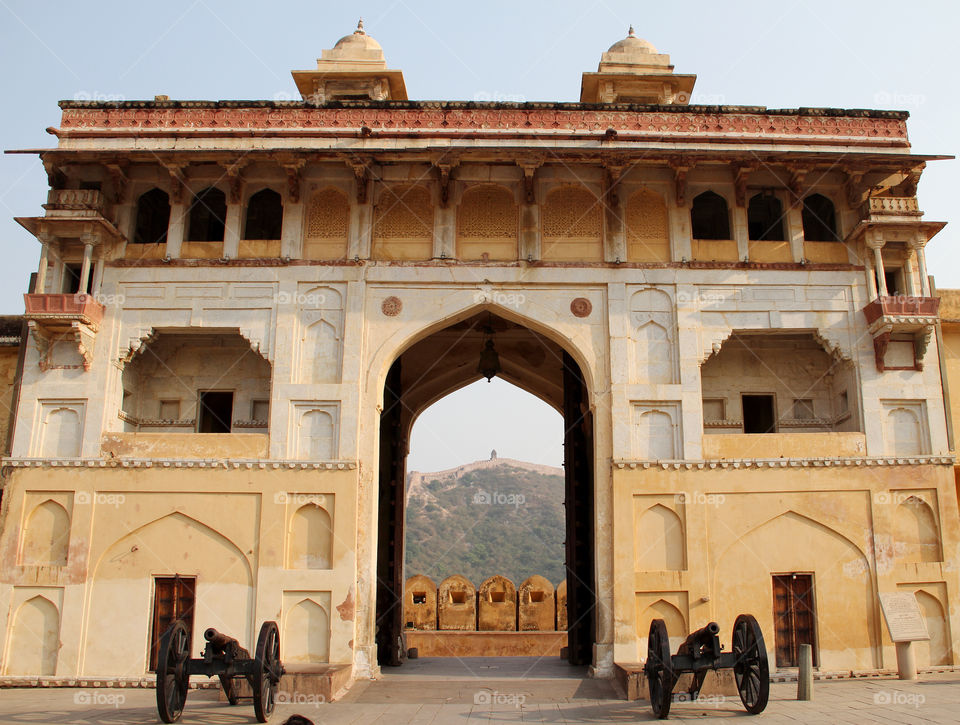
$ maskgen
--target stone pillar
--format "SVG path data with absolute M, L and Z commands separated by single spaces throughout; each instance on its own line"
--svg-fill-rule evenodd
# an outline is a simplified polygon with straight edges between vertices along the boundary
M 877 298 L 877 291 L 875 271 L 872 266 L 869 256 L 864 256 L 864 265 L 868 298 L 871 301 Z
M 373 205 L 371 201 L 351 205 L 351 221 L 349 230 L 348 251 L 348 258 L 370 259 L 372 246 L 373 216 Z
M 925 297 L 930 297 L 931 294 L 928 275 L 926 266 L 924 244 L 917 242 L 915 248 L 917 256 L 919 273 L 920 274 L 921 294 Z
M 917 295 L 916 285 L 914 277 L 914 272 L 912 260 L 914 253 L 913 249 L 909 248 L 904 252 L 903 259 L 903 269 L 905 280 L 907 295 L 913 297 Z
M 450 200 L 446 206 L 438 205 L 435 210 L 433 248 L 433 258 L 456 259 L 456 206 Z
M 785 217 L 787 224 L 786 232 L 790 245 L 793 262 L 799 263 L 803 261 L 804 257 L 804 239 L 802 219 L 802 201 L 799 205 L 795 204 L 788 206 Z
M 738 252 L 738 260 L 742 261 L 749 256 L 749 237 L 747 208 L 735 205 L 732 209 L 731 218 L 731 226 L 732 238 L 736 240 Z
M 539 222 L 539 204 L 533 203 L 531 204 L 521 204 L 520 209 L 520 255 L 523 260 L 539 260 L 541 252 L 540 248 L 541 244 Z
M 607 195 L 607 202 L 604 206 L 605 213 L 604 236 L 604 258 L 606 262 L 626 261 L 627 257 L 626 238 L 624 216 L 624 206 L 617 192 L 617 186 L 614 186 Z
M 41 242 L 41 251 L 39 264 L 33 292 L 43 294 L 45 291 L 46 278 L 49 264 L 49 245 L 53 238 L 47 234 L 41 233 L 38 237 Z
M 104 264 L 103 260 L 94 262 L 93 268 L 93 277 L 91 289 L 91 293 L 95 298 L 99 296 L 102 284 L 102 281 Z
M 166 248 L 167 256 L 174 258 L 180 257 L 182 243 L 186 235 L 186 225 L 188 221 L 187 216 L 190 207 L 182 201 L 176 201 L 171 204 L 171 209 L 166 244 Z
M 877 232 L 868 232 L 865 242 L 867 247 L 873 250 L 874 261 L 874 265 L 876 273 L 876 279 L 878 290 L 880 296 L 887 296 L 888 292 L 885 279 L 885 273 L 881 250 L 884 245 L 884 241 Z
M 84 247 L 79 284 L 79 291 L 81 294 L 86 292 L 90 277 L 93 248 L 94 246 L 93 241 L 89 239 L 84 239 Z
M 300 201 L 295 202 L 288 198 L 284 204 L 283 209 L 281 240 L 281 257 L 302 258 L 303 218 L 304 218 L 303 205 Z
M 237 258 L 239 254 L 239 244 L 241 229 L 241 223 L 242 205 L 231 201 L 227 206 L 222 255 L 231 259 Z
M 689 261 L 693 258 L 692 251 L 692 232 L 690 218 L 690 206 L 673 203 L 668 207 L 670 236 L 671 238 L 672 258 L 677 261 L 685 260 Z

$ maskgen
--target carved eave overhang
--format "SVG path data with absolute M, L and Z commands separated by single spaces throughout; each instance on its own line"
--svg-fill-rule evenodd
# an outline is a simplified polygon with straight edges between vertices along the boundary
M 925 353 L 939 319 L 939 298 L 929 297 L 883 296 L 876 299 L 862 309 L 874 344 L 876 367 L 882 373 L 886 368 L 884 361 L 887 349 L 893 335 L 909 335 L 913 338 L 916 365 L 916 369 L 922 370 Z
M 327 83 L 340 81 L 347 83 L 368 82 L 372 81 L 382 83 L 389 87 L 389 97 L 394 100 L 404 101 L 408 98 L 402 71 L 398 70 L 385 69 L 346 71 L 315 70 L 295 70 L 291 72 L 298 90 L 306 102 L 317 95 Z
M 88 372 L 92 364 L 95 338 L 104 314 L 104 306 L 87 294 L 49 294 L 31 293 L 24 296 L 28 329 L 39 354 L 39 366 L 42 371 L 60 367 L 81 367 Z M 53 345 L 59 341 L 76 347 L 82 363 L 77 366 L 59 366 L 52 363 Z
M 61 239 L 93 239 L 96 244 L 103 243 L 119 243 L 125 240 L 124 235 L 108 220 L 102 217 L 97 218 L 83 217 L 14 217 L 15 221 L 31 234 L 41 240 L 45 237 Z
M 843 242 L 848 245 L 857 245 L 865 242 L 871 232 L 879 232 L 882 239 L 889 241 L 918 241 L 924 245 L 946 226 L 947 222 L 933 221 L 923 221 L 919 219 L 908 220 L 896 218 L 883 219 L 873 216 L 860 221 L 850 232 Z
M 41 217 L 15 217 L 17 222 L 38 239 L 45 240 L 77 238 L 94 245 L 123 241 L 123 236 L 116 227 L 107 217 L 108 201 L 100 191 L 85 189 L 51 189 L 48 193 L 47 203 L 43 204 L 45 215 Z
M 650 73 L 642 74 L 627 71 L 620 72 L 586 72 L 582 74 L 581 101 L 588 102 L 601 96 L 601 84 L 612 84 L 616 95 L 625 95 L 651 97 L 654 103 L 660 102 L 686 105 L 689 101 L 697 78 L 695 74 Z
M 60 148 L 94 148 L 89 138 L 113 142 L 149 138 L 255 137 L 259 148 L 279 143 L 273 139 L 302 137 L 313 139 L 355 137 L 364 129 L 365 145 L 376 145 L 376 140 L 410 137 L 529 138 L 542 142 L 544 136 L 558 139 L 606 135 L 611 128 L 621 139 L 737 143 L 759 146 L 797 142 L 797 151 L 827 144 L 837 149 L 858 147 L 888 152 L 909 149 L 905 112 L 831 109 L 767 109 L 763 107 L 657 105 L 635 104 L 433 102 L 398 101 L 333 101 L 317 105 L 303 102 L 236 101 L 126 102 L 108 104 L 63 101 L 61 127 L 49 130 L 60 138 Z M 193 146 L 190 150 L 203 151 L 204 146 Z M 153 143 L 152 151 L 164 150 Z

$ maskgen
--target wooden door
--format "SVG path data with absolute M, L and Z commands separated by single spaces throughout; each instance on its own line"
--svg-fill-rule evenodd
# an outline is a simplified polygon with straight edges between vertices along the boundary
M 773 575 L 773 590 L 776 654 L 776 667 L 797 667 L 799 663 L 799 645 L 804 644 L 812 645 L 814 666 L 818 666 L 818 654 L 815 639 L 815 629 L 816 619 L 812 575 L 808 574 Z
M 182 619 L 186 625 L 188 646 L 192 645 L 192 636 L 196 581 L 194 577 L 182 577 L 178 575 L 173 577 L 156 577 L 152 619 L 150 659 L 150 671 L 156 671 L 159 651 L 159 640 L 175 619 Z

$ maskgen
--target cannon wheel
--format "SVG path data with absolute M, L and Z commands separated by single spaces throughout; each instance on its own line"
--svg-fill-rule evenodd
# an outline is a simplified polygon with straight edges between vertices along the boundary
M 222 675 L 218 675 L 225 695 L 228 701 L 231 706 L 236 705 L 239 700 L 236 685 L 232 676 Z
M 274 621 L 263 622 L 259 635 L 255 652 L 256 668 L 252 676 L 251 685 L 253 693 L 254 708 L 257 721 L 263 723 L 267 722 L 274 709 L 277 685 L 280 679 L 282 672 L 280 657 L 279 634 L 277 625 Z
M 183 621 L 178 619 L 165 631 L 160 640 L 158 658 L 156 689 L 157 708 L 161 720 L 166 723 L 176 722 L 182 714 L 189 686 L 189 675 L 187 671 L 187 664 L 189 657 L 187 629 Z
M 741 614 L 736 619 L 733 632 L 732 649 L 736 659 L 734 670 L 737 687 L 742 703 L 750 714 L 758 714 L 764 710 L 768 702 L 769 692 L 769 669 L 766 649 L 761 629 L 755 618 L 749 614 Z
M 645 667 L 648 683 L 649 698 L 654 715 L 660 719 L 666 719 L 669 715 L 673 688 L 675 683 L 668 636 L 664 619 L 654 619 L 651 623 L 648 638 L 648 653 Z

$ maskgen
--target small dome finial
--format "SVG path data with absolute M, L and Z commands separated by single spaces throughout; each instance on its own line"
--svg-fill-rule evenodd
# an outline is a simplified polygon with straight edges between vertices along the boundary
M 631 23 L 629 27 L 628 33 L 628 37 L 635 37 L 635 33 L 634 28 Z
M 354 34 L 365 34 L 362 17 L 360 18 L 358 22 L 357 28 L 354 32 L 356 33 Z

